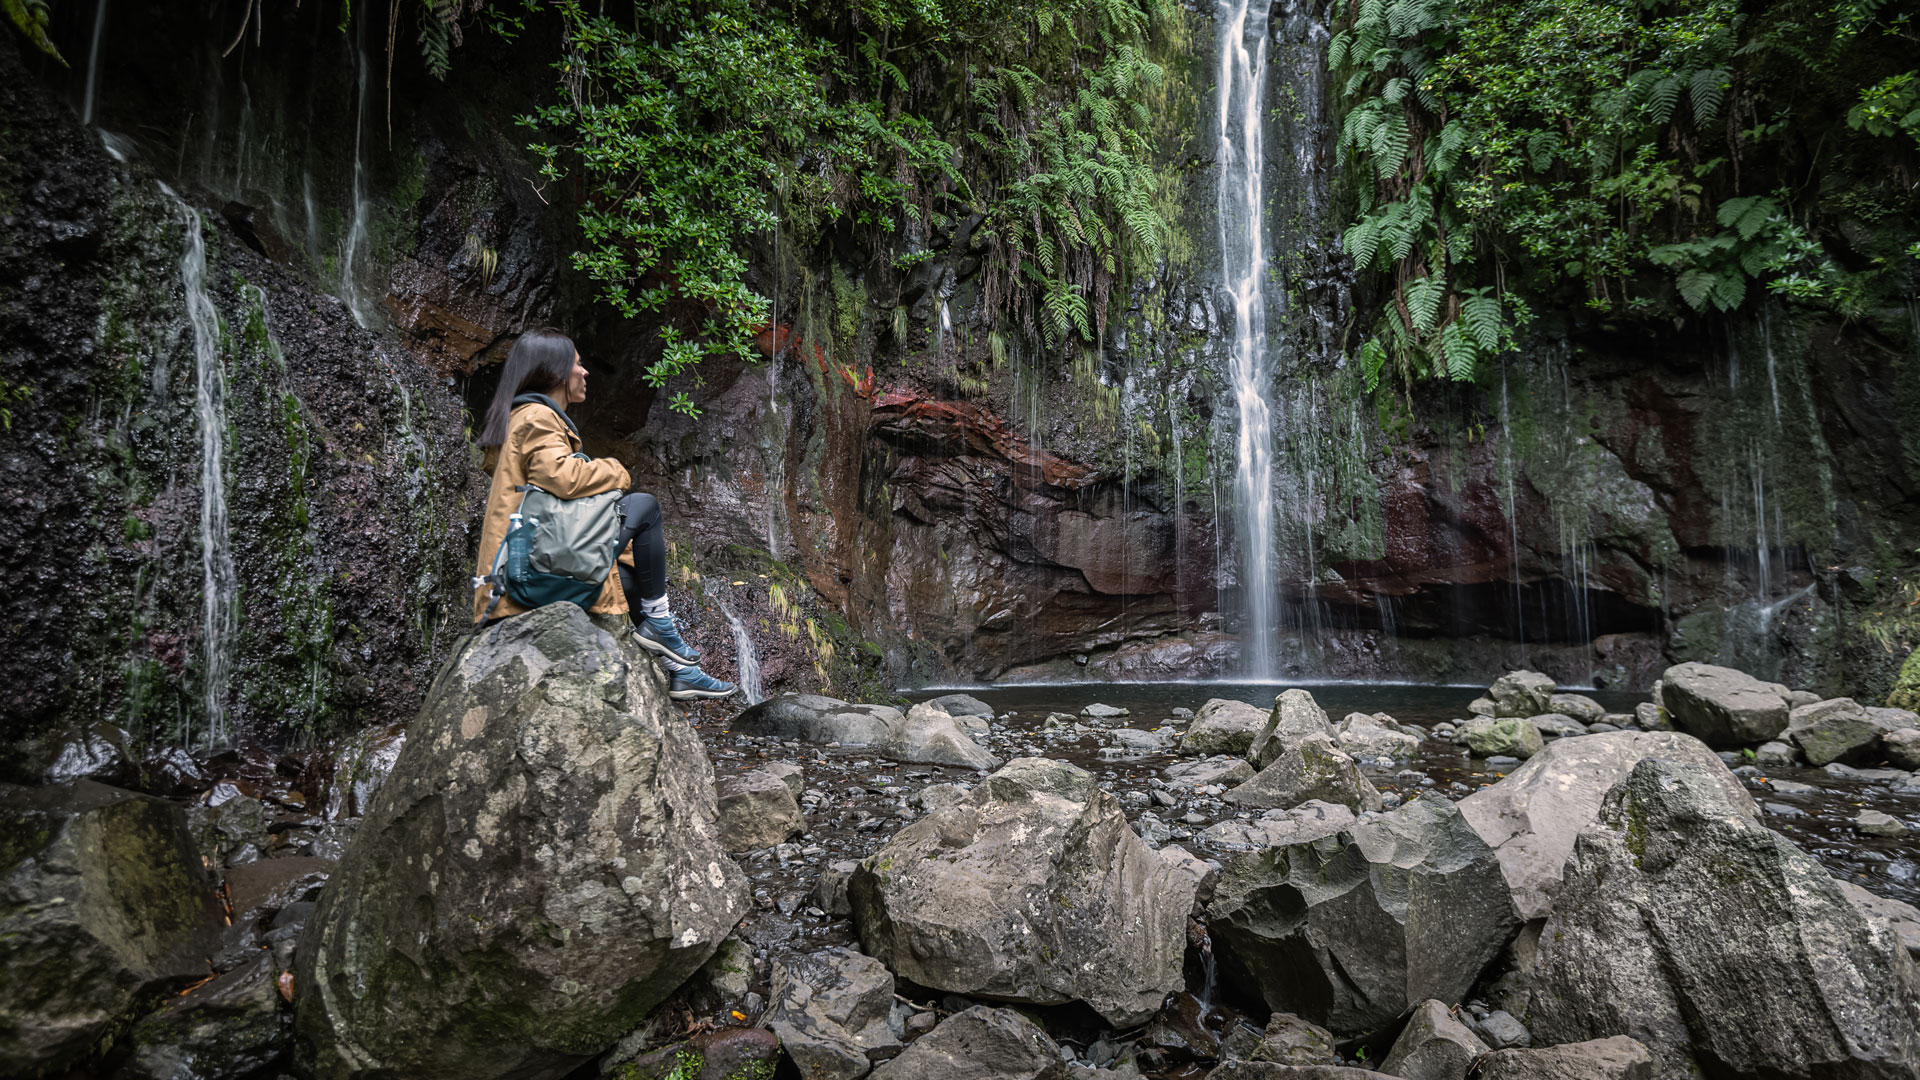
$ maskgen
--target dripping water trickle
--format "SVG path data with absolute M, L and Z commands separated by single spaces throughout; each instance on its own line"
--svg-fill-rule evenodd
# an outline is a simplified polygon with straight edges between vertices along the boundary
M 359 279 L 359 262 L 367 245 L 370 207 L 365 173 L 364 132 L 366 123 L 367 75 L 368 65 L 364 49 L 356 48 L 357 79 L 351 211 L 349 229 L 342 248 L 340 293 L 358 325 L 364 328 L 372 327 L 374 320 L 369 301 L 362 294 Z
M 200 501 L 199 534 L 202 575 L 202 650 L 203 706 L 208 747 L 225 743 L 227 736 L 225 709 L 232 662 L 232 645 L 237 629 L 237 578 L 232 555 L 224 484 L 225 380 L 219 350 L 219 318 L 206 287 L 206 257 L 200 214 L 163 183 L 161 190 L 179 207 L 187 229 L 180 270 L 195 359 L 195 411 L 200 443 Z
M 99 56 L 104 25 L 108 9 L 108 0 L 99 0 L 91 33 L 81 116 L 82 126 L 93 125 L 97 96 L 99 71 Z
M 1275 674 L 1275 596 L 1273 566 L 1273 478 L 1271 409 L 1267 397 L 1265 304 L 1262 290 L 1266 269 L 1261 171 L 1264 161 L 1262 124 L 1267 47 L 1267 7 L 1248 0 L 1221 0 L 1218 86 L 1218 207 L 1223 283 L 1233 308 L 1233 332 L 1229 367 L 1237 409 L 1238 439 L 1234 487 L 1244 613 L 1243 658 L 1250 676 L 1265 679 Z
M 737 681 L 747 706 L 757 704 L 763 699 L 760 663 L 756 647 L 743 623 L 726 602 L 716 583 L 710 582 L 707 589 L 729 624 L 736 657 Z

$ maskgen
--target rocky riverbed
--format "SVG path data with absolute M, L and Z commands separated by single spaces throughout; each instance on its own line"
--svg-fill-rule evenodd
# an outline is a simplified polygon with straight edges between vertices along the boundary
M 1737 1054 L 1788 1077 L 1858 1067 L 1912 1076 L 1912 951 L 1919 949 L 1920 783 L 1903 767 L 1910 714 L 1805 699 L 1729 672 L 1702 693 L 1682 670 L 1655 697 L 1566 692 L 1526 672 L 1487 688 L 1186 684 L 1031 687 L 925 694 L 907 710 L 788 695 L 749 709 L 666 706 L 651 665 L 577 617 L 552 612 L 458 658 L 411 729 L 374 730 L 322 752 L 130 759 L 109 734 L 69 748 L 51 785 L 3 792 L 13 834 L 31 836 L 7 876 L 10 990 L 0 994 L 0 1049 L 11 1071 L 178 1078 L 405 1075 L 752 1076 L 856 1077 L 1333 1076 L 1277 1070 L 1342 1064 L 1405 1077 L 1484 1075 L 1668 1076 Z M 1660 983 L 1674 963 L 1765 976 L 1781 989 L 1694 1019 L 1712 987 Z M 1728 1048 L 1707 1029 L 1764 1015 L 1786 1041 Z M 1713 920 L 1722 938 L 1648 936 L 1618 920 L 1620 903 L 1671 929 Z M 1791 923 L 1825 955 L 1777 955 L 1762 930 Z M 59 873 L 106 883 L 61 913 Z M 1845 986 L 1822 974 L 1836 961 L 1857 973 Z M 177 870 L 134 880 L 128 861 Z M 1809 1017 L 1844 1014 L 1837 1036 Z M 1711 876 L 1759 875 L 1739 889 Z

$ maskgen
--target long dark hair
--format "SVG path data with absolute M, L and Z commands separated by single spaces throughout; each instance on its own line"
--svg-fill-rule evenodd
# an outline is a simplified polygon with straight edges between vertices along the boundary
M 524 333 L 513 345 L 505 362 L 497 389 L 487 412 L 478 443 L 483 448 L 502 446 L 506 440 L 513 397 L 525 393 L 548 393 L 566 384 L 571 376 L 577 351 L 574 342 L 564 333 L 554 328 L 544 328 Z

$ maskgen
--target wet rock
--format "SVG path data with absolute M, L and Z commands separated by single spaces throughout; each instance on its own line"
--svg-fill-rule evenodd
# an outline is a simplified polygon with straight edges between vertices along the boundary
M 95 723 L 71 733 L 40 777 L 43 784 L 60 784 L 85 779 L 116 786 L 124 786 L 136 781 L 136 771 L 129 733 L 111 724 Z
M 1551 908 L 1564 866 L 1579 834 L 1598 817 L 1606 792 L 1629 775 L 1637 762 L 1652 757 L 1699 765 L 1717 778 L 1729 801 L 1752 820 L 1758 815 L 1752 799 L 1720 760 L 1699 740 L 1683 733 L 1618 732 L 1559 740 L 1496 784 L 1473 793 L 1458 804 L 1467 821 L 1496 852 L 1521 919 L 1545 918 Z
M 1592 698 L 1578 694 L 1561 692 L 1550 695 L 1546 712 L 1565 715 L 1584 724 L 1590 724 L 1602 721 L 1609 715 L 1604 707 Z
M 447 665 L 410 730 L 411 735 L 314 911 L 297 954 L 296 1026 L 307 1070 L 322 1079 L 382 1072 L 419 1078 L 556 1077 L 609 1047 L 707 960 L 748 908 L 744 878 L 716 837 L 712 771 L 696 735 L 667 700 L 664 676 L 623 634 L 610 634 L 574 605 L 556 604 L 508 619 L 474 636 Z
M 995 715 L 993 709 L 980 699 L 964 693 L 955 693 L 932 698 L 927 703 L 957 718 L 975 718 L 991 721 Z
M 1217 823 L 1202 831 L 1196 838 L 1200 843 L 1227 850 L 1259 849 L 1303 843 L 1334 835 L 1351 827 L 1357 820 L 1352 809 L 1344 805 L 1311 800 L 1296 807 L 1284 810 L 1269 810 L 1253 820 L 1228 820 Z
M 1798 707 L 1791 711 L 1786 737 L 1799 747 L 1809 764 L 1817 767 L 1837 762 L 1853 765 L 1864 764 L 1878 756 L 1881 736 L 1894 729 L 1885 722 L 1869 715 L 1865 709 L 1849 698 L 1836 698 Z
M 1352 758 L 1340 751 L 1326 734 L 1315 734 L 1287 742 L 1256 775 L 1226 793 L 1225 800 L 1239 806 L 1289 808 L 1314 799 L 1345 805 L 1357 810 L 1382 808 L 1379 793 L 1360 771 Z M 1280 744 L 1280 739 L 1269 739 L 1268 746 Z
M 1278 695 L 1267 721 L 1249 749 L 1246 757 L 1256 769 L 1262 769 L 1278 758 L 1285 749 L 1304 738 L 1316 735 L 1333 736 L 1334 730 L 1325 712 L 1308 692 L 1300 689 L 1289 689 Z
M 1502 1049 L 1488 1056 L 1480 1066 L 1479 1080 L 1653 1080 L 1656 1075 L 1654 1059 L 1647 1047 L 1625 1035 L 1536 1049 Z
M 1254 768 L 1242 758 L 1222 755 L 1191 762 L 1178 762 L 1162 770 L 1169 780 L 1181 785 L 1197 787 L 1217 784 L 1231 786 L 1254 776 Z
M 1099 703 L 1094 703 L 1086 706 L 1082 709 L 1080 715 L 1091 718 L 1104 720 L 1124 717 L 1129 715 L 1128 709 L 1111 706 Z
M 846 916 L 852 913 L 848 889 L 852 874 L 858 864 L 849 860 L 835 862 L 822 869 L 813 894 L 813 902 L 830 916 Z
M 1206 1074 L 1205 1080 L 1405 1080 L 1367 1069 L 1329 1065 L 1309 1065 L 1299 1066 L 1247 1060 L 1225 1061 Z
M 1348 715 L 1337 727 L 1337 742 L 1342 751 L 1357 759 L 1373 760 L 1378 758 L 1403 759 L 1412 757 L 1419 747 L 1420 738 L 1401 732 L 1389 717 L 1368 715 L 1356 712 Z
M 1212 699 L 1201 707 L 1180 743 L 1180 753 L 1185 756 L 1202 756 L 1228 754 L 1245 755 L 1251 748 L 1254 740 L 1266 725 L 1270 715 L 1268 711 L 1238 700 Z
M 1226 861 L 1206 917 L 1223 974 L 1277 1010 L 1292 1012 L 1344 1034 L 1380 1028 L 1426 997 L 1458 1001 L 1519 925 L 1496 857 L 1450 801 L 1422 798 L 1392 812 L 1359 822 L 1348 832 L 1300 844 L 1235 855 Z
M 911 718 L 888 706 L 850 703 L 818 695 L 782 694 L 745 710 L 732 721 L 732 730 L 741 733 L 868 749 L 881 756 L 901 762 L 987 769 L 997 767 L 999 760 L 978 746 L 951 715 L 922 703 Z
M 802 1076 L 814 1080 L 855 1080 L 868 1074 L 874 1063 L 898 1055 L 902 1045 L 887 1022 L 894 1002 L 894 978 L 879 961 L 845 948 L 833 947 L 774 962 L 769 1009 L 761 1023 L 775 1033 Z
M 1498 717 L 1523 717 L 1545 713 L 1551 710 L 1551 700 L 1556 688 L 1554 681 L 1548 676 L 1537 672 L 1521 670 L 1502 675 L 1489 689 L 1487 696 L 1495 705 L 1494 715 Z
M 755 769 L 744 773 L 721 777 L 714 785 L 717 810 L 716 835 L 726 850 L 738 852 L 773 847 L 805 831 L 805 823 L 792 791 L 782 779 L 765 770 Z
M 1428 999 L 1416 1006 L 1410 1019 L 1381 1065 L 1382 1071 L 1409 1080 L 1465 1080 L 1469 1067 L 1490 1050 L 1471 1029 L 1454 1017 L 1448 1006 L 1441 1001 Z
M 242 1080 L 282 1061 L 290 1047 L 291 1014 L 277 988 L 277 970 L 270 956 L 257 952 L 252 961 L 171 1000 L 163 1009 L 137 1023 L 128 1039 L 135 1049 L 119 1075 L 122 1080 Z
M 1116 728 L 1107 733 L 1115 747 L 1131 755 L 1144 755 L 1165 752 L 1171 747 L 1174 739 L 1171 735 L 1131 728 Z
M 739 938 L 731 936 L 724 940 L 696 977 L 722 1002 L 738 1002 L 748 993 L 754 972 L 752 947 Z
M 1205 1008 L 1191 992 L 1182 991 L 1172 996 L 1168 1003 L 1149 1023 L 1139 1037 L 1144 1045 L 1185 1052 L 1200 1059 L 1214 1059 L 1219 1056 L 1220 1040 L 1205 1024 Z
M 775 1034 L 762 1028 L 724 1028 L 714 1031 L 704 1032 L 684 1041 L 641 1055 L 606 1071 L 621 1080 L 752 1080 L 773 1075 L 781 1047 Z
M 1056 1044 L 1037 1025 L 1012 1009 L 975 1006 L 949 1017 L 905 1049 L 899 1056 L 875 1069 L 871 1076 L 877 1080 L 1065 1080 L 1067 1067 Z
M 1087 772 L 1064 762 L 1026 757 L 1016 760 L 978 785 L 966 803 L 936 811 L 905 827 L 880 851 L 861 862 L 849 888 L 862 946 L 901 977 L 934 989 L 1039 1005 L 1082 1000 L 1113 1024 L 1139 1023 L 1155 1013 L 1165 995 L 1181 987 L 1186 921 L 1195 891 L 1192 879 L 1163 860 L 1135 834 L 1115 800 Z
M 1337 1065 L 1340 1060 L 1331 1031 L 1291 1013 L 1275 1012 L 1270 1017 L 1259 1039 L 1246 1056 L 1249 1060 L 1294 1066 Z
M 1715 774 L 1703 768 L 1654 759 L 1640 762 L 1607 796 L 1598 819 L 1580 835 L 1542 935 L 1529 1021 L 1537 1038 L 1551 1045 L 1624 1034 L 1645 1044 L 1655 1057 L 1655 1075 L 1670 1080 L 1695 1075 L 1703 1060 L 1716 1072 L 1791 1077 L 1903 1075 L 1920 1066 L 1920 976 L 1889 930 L 1863 917 L 1816 861 L 1785 839 L 1758 824 Z
M 1531 757 L 1542 749 L 1545 743 L 1538 728 L 1523 718 L 1506 717 L 1498 719 L 1486 719 L 1471 721 L 1456 738 L 1465 742 L 1472 754 L 1482 757 L 1504 755 L 1524 760 Z
M 1770 741 L 1756 748 L 1754 762 L 1764 768 L 1790 767 L 1799 762 L 1799 752 L 1789 743 L 1777 741 Z
M 1669 668 L 1662 675 L 1660 701 L 1677 729 L 1685 731 L 1716 747 L 1735 747 L 1756 744 L 1777 739 L 1788 725 L 1787 702 L 1773 686 L 1734 669 L 1689 661 Z
M 1545 738 L 1551 739 L 1588 734 L 1587 725 L 1568 715 L 1556 712 L 1529 717 L 1528 722 Z
M 1861 835 L 1880 837 L 1895 837 L 1904 835 L 1908 830 L 1902 822 L 1888 814 L 1874 810 L 1862 810 L 1854 819 L 1854 827 Z
M 406 739 L 406 726 L 401 723 L 362 731 L 344 738 L 331 749 L 332 768 L 324 801 L 326 820 L 335 821 L 364 815 L 371 805 L 373 797 L 390 774 Z
M 1920 770 L 1920 729 L 1907 728 L 1886 732 L 1882 737 L 1883 748 L 1889 762 L 1902 769 Z
M 27 1075 L 55 1071 L 85 1056 L 151 999 L 209 975 L 207 958 L 219 950 L 224 917 L 179 805 L 85 780 L 33 789 L 0 784 L 0 971 L 0 1063 L 7 1072 Z
M 1920 959 L 1920 910 L 1913 905 L 1880 896 L 1852 882 L 1837 880 L 1836 882 L 1849 902 L 1871 920 L 1883 920 L 1900 943 L 1914 959 Z

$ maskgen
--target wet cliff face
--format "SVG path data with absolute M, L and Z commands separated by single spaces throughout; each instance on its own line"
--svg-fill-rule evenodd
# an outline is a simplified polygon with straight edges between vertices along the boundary
M 120 142 L 132 163 L 115 160 L 8 34 L 0 47 L 8 120 L 0 181 L 0 245 L 5 245 L 0 370 L 12 415 L 0 437 L 0 499 L 9 509 L 0 562 L 10 568 L 2 674 L 13 694 L 6 716 L 10 773 L 31 777 L 70 727 L 106 720 L 148 739 L 193 742 L 250 737 L 291 740 L 409 713 L 458 622 L 447 618 L 469 572 L 468 527 L 479 497 L 458 403 L 441 382 L 385 337 L 359 328 L 345 305 L 255 249 L 257 231 L 227 219 L 219 192 L 175 176 L 179 197 L 163 190 L 148 149 Z

